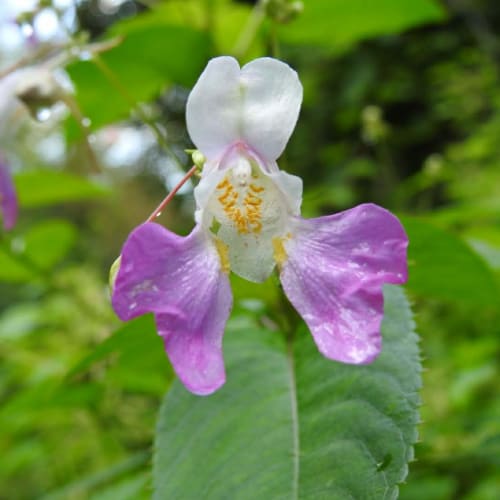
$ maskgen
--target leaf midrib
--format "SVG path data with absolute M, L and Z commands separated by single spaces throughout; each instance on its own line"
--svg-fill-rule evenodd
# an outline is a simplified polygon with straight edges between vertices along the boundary
M 292 426 L 292 457 L 293 465 L 292 474 L 291 497 L 292 500 L 298 500 L 300 465 L 299 455 L 300 451 L 299 419 L 298 414 L 298 407 L 296 383 L 295 365 L 292 341 L 290 338 L 287 342 L 287 360 L 289 371 L 290 395 L 290 399 Z

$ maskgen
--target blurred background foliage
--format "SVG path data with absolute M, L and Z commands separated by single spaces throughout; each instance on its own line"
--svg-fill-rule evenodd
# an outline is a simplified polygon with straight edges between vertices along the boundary
M 498 499 L 500 489 L 499 306 L 500 237 L 500 5 L 494 0 L 319 0 L 258 2 L 221 0 L 48 0 L 16 2 L 7 0 L 0 7 L 0 75 L 27 64 L 49 65 L 64 92 L 47 104 L 22 95 L 15 113 L 1 113 L 0 146 L 14 172 L 22 213 L 14 231 L 0 234 L 0 498 L 138 499 L 150 497 L 151 446 L 159 404 L 173 377 L 151 318 L 145 317 L 121 326 L 108 304 L 107 273 L 130 229 L 144 220 L 190 165 L 184 150 L 191 146 L 184 124 L 184 104 L 191 88 L 210 56 L 233 54 L 243 63 L 261 55 L 276 55 L 296 68 L 305 88 L 304 102 L 299 123 L 280 165 L 305 180 L 304 215 L 311 216 L 343 210 L 361 202 L 373 201 L 399 214 L 410 236 L 410 280 L 406 287 L 414 306 L 425 366 L 420 440 L 407 482 L 401 489 L 401 499 Z M 259 287 L 234 278 L 236 320 L 257 315 L 264 321 L 278 294 L 274 279 Z M 192 184 L 187 184 L 160 219 L 168 228 L 186 234 L 192 226 Z

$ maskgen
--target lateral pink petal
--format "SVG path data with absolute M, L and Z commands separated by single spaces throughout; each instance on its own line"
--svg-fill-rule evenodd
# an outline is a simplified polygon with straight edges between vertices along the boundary
M 377 357 L 381 348 L 380 328 L 383 316 L 383 287 L 385 283 L 401 284 L 407 280 L 406 250 L 408 243 L 406 234 L 398 219 L 384 208 L 371 204 L 364 204 L 341 213 L 309 220 L 297 218 L 293 221 L 292 238 L 284 244 L 289 259 L 282 266 L 281 279 L 285 293 L 307 324 L 320 351 L 328 358 L 347 363 L 360 364 L 369 363 Z
M 15 187 L 8 169 L 8 168 L 0 154 L 0 214 L 3 221 L 4 230 L 9 230 L 13 228 L 17 220 L 18 212 L 18 202 Z
M 116 278 L 112 299 L 114 308 L 120 319 L 127 320 L 148 312 L 154 312 L 159 333 L 163 338 L 167 353 L 176 373 L 187 389 L 196 394 L 210 394 L 225 383 L 225 373 L 222 350 L 223 331 L 232 306 L 232 297 L 228 277 L 221 269 L 220 261 L 217 251 L 198 226 L 186 237 L 181 237 L 154 223 L 146 223 L 135 229 L 128 238 L 122 251 L 120 269 Z

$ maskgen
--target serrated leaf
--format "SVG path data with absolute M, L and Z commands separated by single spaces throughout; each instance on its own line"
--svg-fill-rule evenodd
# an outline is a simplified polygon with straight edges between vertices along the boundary
M 418 418 L 418 390 L 420 386 L 420 368 L 416 337 L 409 307 L 402 291 L 393 287 L 386 289 L 386 308 L 383 326 L 384 348 L 378 360 L 367 366 L 345 365 L 327 360 L 319 354 L 309 334 L 302 330 L 295 340 L 287 345 L 279 333 L 258 329 L 243 329 L 226 332 L 225 355 L 228 379 L 226 385 L 214 395 L 204 398 L 191 395 L 177 381 L 165 399 L 160 413 L 155 443 L 154 474 L 154 498 L 238 500 L 259 498 L 286 499 L 313 498 L 395 498 L 398 485 L 407 475 L 407 462 L 412 459 Z
M 79 201 L 97 198 L 107 194 L 108 191 L 102 186 L 83 178 L 68 173 L 43 170 L 19 172 L 15 177 L 16 188 L 18 193 L 21 209 L 50 205 L 67 202 Z
M 459 301 L 465 303 L 488 305 L 498 304 L 499 296 L 499 291 L 494 273 L 480 256 L 459 237 L 428 222 L 412 217 L 400 217 L 409 237 L 410 243 L 408 251 L 409 265 L 409 280 L 407 285 L 409 289 L 423 296 Z
M 303 12 L 294 21 L 280 28 L 280 37 L 288 42 L 304 44 L 318 44 L 335 51 L 344 50 L 358 41 L 375 36 L 398 33 L 406 29 L 426 23 L 441 21 L 446 17 L 444 9 L 436 2 L 432 0 L 380 0 L 369 2 L 362 0 L 305 0 Z

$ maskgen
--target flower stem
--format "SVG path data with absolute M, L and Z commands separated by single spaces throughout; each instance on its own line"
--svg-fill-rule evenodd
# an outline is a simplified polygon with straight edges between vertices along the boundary
M 161 215 L 161 213 L 178 191 L 194 174 L 197 170 L 199 168 L 195 165 L 190 168 L 190 169 L 181 180 L 175 187 L 164 199 L 152 213 L 145 222 L 151 222 L 157 217 Z
M 172 158 L 181 169 L 185 168 L 166 140 L 162 132 L 156 123 L 147 116 L 140 104 L 135 101 L 135 100 L 125 87 L 124 87 L 119 79 L 113 71 L 104 61 L 99 55 L 95 55 L 92 60 L 110 83 L 116 89 L 131 108 L 133 108 L 144 123 L 151 128 L 158 141 L 165 150 Z
M 90 133 L 89 126 L 85 123 L 85 118 L 76 100 L 72 95 L 66 93 L 60 88 L 59 95 L 60 100 L 68 107 L 71 114 L 74 118 L 83 136 L 84 144 L 90 165 L 93 173 L 100 173 L 102 170 L 99 162 L 95 154 L 90 141 Z
M 243 57 L 249 49 L 260 27 L 266 16 L 266 9 L 265 7 L 268 0 L 258 0 L 249 16 L 248 20 L 241 33 L 233 49 L 233 54 L 239 59 Z
M 276 58 L 280 58 L 280 51 L 279 40 L 277 30 L 277 25 L 275 21 L 273 20 L 271 24 L 269 36 L 269 40 L 270 50 L 272 57 Z

